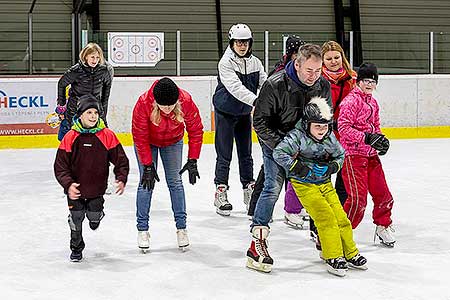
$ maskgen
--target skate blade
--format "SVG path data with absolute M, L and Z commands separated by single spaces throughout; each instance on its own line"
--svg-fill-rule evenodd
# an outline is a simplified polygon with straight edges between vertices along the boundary
M 367 264 L 361 266 L 357 266 L 350 263 L 348 263 L 348 266 L 353 269 L 362 270 L 366 270 L 368 269 Z
M 337 276 L 342 277 L 346 276 L 347 270 L 348 269 L 334 269 L 331 267 L 327 265 L 327 271 L 331 274 Z
M 80 263 L 83 259 L 84 258 L 80 259 L 70 259 L 70 262 L 75 263 Z
M 223 216 L 230 216 L 231 212 L 231 210 L 222 210 L 218 208 L 216 208 L 216 213 Z
M 393 248 L 395 243 L 396 242 L 390 242 L 390 243 L 382 241 L 380 243 L 384 246 L 388 248 Z
M 250 258 L 249 259 L 248 257 L 246 266 L 251 269 L 262 272 L 267 273 L 271 272 L 272 268 L 272 265 L 263 263 L 257 262 Z
M 303 224 L 297 224 L 290 221 L 285 218 L 284 223 L 288 225 L 290 227 L 294 229 L 300 230 L 303 229 Z
M 143 247 L 139 247 L 141 253 L 146 254 L 148 251 L 149 253 L 149 247 L 145 248 Z
M 185 252 L 189 250 L 189 243 L 188 245 L 180 246 L 179 245 L 179 249 L 181 252 Z

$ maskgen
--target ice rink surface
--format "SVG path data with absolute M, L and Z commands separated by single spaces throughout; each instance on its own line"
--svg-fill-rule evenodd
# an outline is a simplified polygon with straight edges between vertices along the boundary
M 238 173 L 237 158 L 234 154 L 231 168 L 229 198 L 234 208 L 231 217 L 223 217 L 216 214 L 213 206 L 215 153 L 213 145 L 204 145 L 199 163 L 200 181 L 194 186 L 188 185 L 187 174 L 184 178 L 188 211 L 188 228 L 191 245 L 189 251 L 183 252 L 177 249 L 175 228 L 163 172 L 159 170 L 160 182 L 156 184 L 150 219 L 151 247 L 147 254 L 141 254 L 136 245 L 135 208 L 135 196 L 138 180 L 136 161 L 132 147 L 125 147 L 130 160 L 131 171 L 125 193 L 121 196 L 106 196 L 105 211 L 106 215 L 97 231 L 91 231 L 85 219 L 84 236 L 86 244 L 83 261 L 75 264 L 69 261 L 69 228 L 67 222 L 68 211 L 65 197 L 53 174 L 53 165 L 56 149 L 0 150 L 0 299 L 78 299 L 284 299 L 407 300 L 420 299 L 449 300 L 450 244 L 450 139 L 423 139 L 419 140 L 392 140 L 390 151 L 382 159 L 388 183 L 394 198 L 393 217 L 397 240 L 395 248 L 389 249 L 373 242 L 374 226 L 371 220 L 371 206 L 370 196 L 365 218 L 353 234 L 361 253 L 368 258 L 368 271 L 350 270 L 345 278 L 339 278 L 328 273 L 309 237 L 309 231 L 290 229 L 283 221 L 283 193 L 276 205 L 269 241 L 269 251 L 274 260 L 273 273 L 264 274 L 245 268 L 246 252 L 251 240 L 249 229 L 250 221 L 246 215 Z M 255 177 L 261 165 L 261 152 L 258 144 L 254 144 Z

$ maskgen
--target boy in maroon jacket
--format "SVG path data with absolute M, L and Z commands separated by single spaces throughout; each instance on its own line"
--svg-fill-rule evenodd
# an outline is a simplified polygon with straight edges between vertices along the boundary
M 92 230 L 96 230 L 104 216 L 103 208 L 104 200 L 103 196 L 107 187 L 107 182 L 109 170 L 109 162 L 113 163 L 117 187 L 116 193 L 120 195 L 123 193 L 129 171 L 129 162 L 122 146 L 113 131 L 106 127 L 103 120 L 99 118 L 99 105 L 95 97 L 91 95 L 85 95 L 79 98 L 77 116 L 71 129 L 64 137 L 58 149 L 54 165 L 55 176 L 67 195 L 68 205 L 70 213 L 68 219 L 71 232 L 70 248 L 72 252 L 70 256 L 71 261 L 80 261 L 82 257 L 82 252 L 85 246 L 82 235 L 82 223 L 86 215 L 89 221 L 89 225 Z

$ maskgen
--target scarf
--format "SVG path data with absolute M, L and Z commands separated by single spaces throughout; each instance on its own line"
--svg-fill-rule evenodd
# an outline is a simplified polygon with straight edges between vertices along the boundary
M 322 67 L 322 73 L 330 82 L 334 84 L 338 84 L 340 80 L 346 80 L 351 79 L 346 70 L 342 67 L 340 68 L 336 71 L 332 71 L 326 68 L 324 64 Z

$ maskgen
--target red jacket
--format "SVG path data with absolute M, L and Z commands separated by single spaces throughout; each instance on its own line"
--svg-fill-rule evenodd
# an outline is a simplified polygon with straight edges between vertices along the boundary
M 159 81 L 155 81 L 149 90 L 140 96 L 133 110 L 132 123 L 132 134 L 134 142 L 141 164 L 149 166 L 152 162 L 151 145 L 159 147 L 165 147 L 174 144 L 183 138 L 185 127 L 188 134 L 188 141 L 189 147 L 188 154 L 188 158 L 194 159 L 198 159 L 200 154 L 203 138 L 203 127 L 199 111 L 188 92 L 179 87 L 179 100 L 183 114 L 184 122 L 179 122 L 176 120 L 173 111 L 168 116 L 161 112 L 161 120 L 159 125 L 152 123 L 150 119 L 151 114 L 155 100 L 154 101 L 153 91 L 155 84 Z

